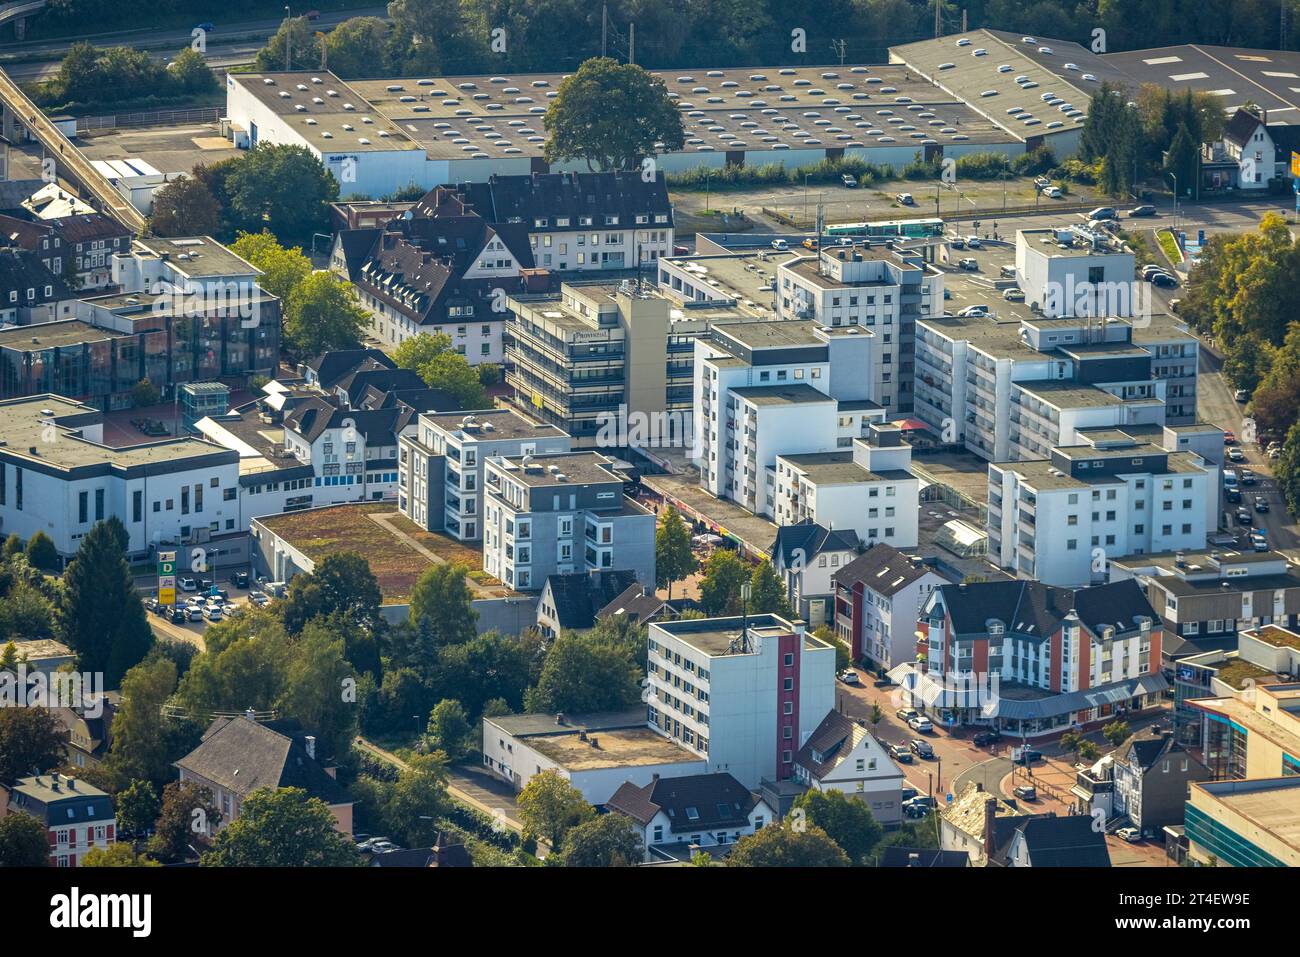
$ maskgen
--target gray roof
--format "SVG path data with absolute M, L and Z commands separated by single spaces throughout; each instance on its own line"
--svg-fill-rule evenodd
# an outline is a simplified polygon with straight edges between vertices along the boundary
M 758 798 L 727 771 L 678 777 L 657 778 L 643 787 L 625 781 L 606 802 L 607 809 L 621 812 L 644 826 L 662 811 L 670 818 L 669 830 L 673 833 L 690 833 L 709 829 L 742 827 L 748 825 L 748 816 L 758 802 Z
M 859 545 L 858 534 L 852 529 L 832 530 L 807 520 L 799 523 L 779 527 L 771 551 L 774 563 L 790 568 L 800 555 L 805 565 L 820 554 L 835 551 L 854 551 Z
M 581 731 L 589 732 L 631 728 L 644 728 L 646 724 L 646 710 L 642 707 L 615 712 L 604 712 L 580 715 L 539 713 L 493 717 L 484 720 L 515 737 L 524 737 L 553 734 L 571 734 Z
M 914 561 L 904 553 L 886 543 L 876 543 L 863 554 L 833 574 L 833 580 L 839 586 L 850 587 L 859 581 L 878 594 L 889 597 L 932 570 L 928 566 Z
M 1169 686 L 1162 674 L 1152 674 L 1083 690 L 1031 699 L 1013 699 L 1002 697 L 998 703 L 998 715 L 999 719 L 1030 720 L 1037 718 L 1047 718 L 1082 710 L 1099 708 L 1105 705 L 1120 704 L 1140 695 L 1164 692 Z

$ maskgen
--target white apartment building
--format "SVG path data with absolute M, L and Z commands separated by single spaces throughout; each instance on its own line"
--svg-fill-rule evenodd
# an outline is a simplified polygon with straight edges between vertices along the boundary
M 853 439 L 851 451 L 776 455 L 776 490 L 772 515 L 777 524 L 788 525 L 808 521 L 834 529 L 852 529 L 865 544 L 881 542 L 903 549 L 917 546 L 919 519 L 919 481 L 911 470 L 911 446 L 902 441 L 899 427 L 871 423 L 867 439 Z
M 624 480 L 609 458 L 592 451 L 522 455 L 518 458 L 494 457 L 487 462 L 483 478 L 484 500 L 483 569 L 510 587 L 523 591 L 540 591 L 549 575 L 598 570 L 630 569 L 644 586 L 655 583 L 655 545 L 656 515 L 623 494 Z
M 444 531 L 463 542 L 482 539 L 482 496 L 485 464 L 492 457 L 515 457 L 571 451 L 571 438 L 555 426 L 533 422 L 511 409 L 488 409 L 462 413 L 427 413 L 419 415 L 414 432 L 399 437 L 398 466 L 398 505 L 403 514 L 428 531 Z
M 1027 305 L 1048 318 L 1068 316 L 1131 317 L 1150 314 L 1150 289 L 1134 279 L 1134 253 L 1098 227 L 1077 225 L 1068 227 L 1018 230 L 1016 237 L 1016 274 Z
M 1061 587 L 1077 587 L 1108 580 L 1110 560 L 1132 555 L 1201 548 L 1218 526 L 1218 468 L 1191 452 L 1173 452 L 1116 431 L 1089 434 L 1087 444 L 1054 448 L 1049 460 L 989 464 L 988 534 L 990 560 L 1018 576 Z
M 859 372 L 871 363 L 872 335 L 861 326 L 827 327 L 812 323 L 758 321 L 714 325 L 707 338 L 695 339 L 695 463 L 700 467 L 701 483 L 714 496 L 731 499 L 758 514 L 772 516 L 776 505 L 776 455 L 833 451 L 850 448 L 854 439 L 868 435 L 871 423 L 884 420 L 886 411 L 869 396 L 870 385 Z
M 920 611 L 931 592 L 948 581 L 920 561 L 887 544 L 876 544 L 850 563 L 834 572 L 835 613 L 834 624 L 837 636 L 848 646 L 853 660 L 866 662 L 872 669 L 886 671 L 915 660 L 917 646 L 916 633 Z
M 648 644 L 648 723 L 652 729 L 708 760 L 708 771 L 728 771 L 747 788 L 756 789 L 763 779 L 780 780 L 793 777 L 795 755 L 834 705 L 835 648 L 807 633 L 802 622 L 791 623 L 772 615 L 755 615 L 746 620 L 738 617 L 651 623 Z
M 777 270 L 779 319 L 803 318 L 831 328 L 860 326 L 872 332 L 875 337 L 867 372 L 858 366 L 850 371 L 854 379 L 866 379 L 868 396 L 887 409 L 889 415 L 912 412 L 913 351 L 917 319 L 942 314 L 944 273 L 925 261 L 921 252 L 862 244 L 829 248 L 811 257 L 802 257 L 782 263 Z
M 213 543 L 227 537 L 246 543 L 247 526 L 240 524 L 238 453 L 208 442 L 190 438 L 170 438 L 117 449 L 103 444 L 103 414 L 87 405 L 60 396 L 42 395 L 0 402 L 0 516 L 6 534 L 16 534 L 26 541 L 39 531 L 48 535 L 62 558 L 71 559 L 94 524 L 115 515 L 129 533 L 127 552 L 132 559 L 144 559 L 164 544 L 175 545 L 189 568 L 191 545 L 211 549 L 207 564 L 225 564 L 246 558 L 245 545 L 230 545 L 240 553 L 223 559 Z

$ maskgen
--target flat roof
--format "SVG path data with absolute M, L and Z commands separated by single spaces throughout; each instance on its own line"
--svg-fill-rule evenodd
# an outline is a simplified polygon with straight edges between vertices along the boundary
M 1251 636 L 1260 641 L 1278 648 L 1283 647 L 1300 650 L 1300 634 L 1275 625 L 1267 625 L 1247 631 Z
M 854 463 L 852 450 L 785 455 L 778 454 L 777 458 L 789 464 L 806 475 L 812 483 L 820 485 L 834 485 L 893 480 L 900 481 L 916 477 L 903 470 L 890 470 L 883 472 L 875 472 Z
M 963 318 L 952 316 L 918 318 L 917 325 L 923 327 L 951 340 L 969 342 L 972 347 L 994 358 L 1046 361 L 1049 357 L 1026 344 L 1020 336 L 1020 320 L 999 320 L 986 318 Z M 991 289 L 987 298 L 993 299 Z
M 1272 835 L 1290 848 L 1300 851 L 1300 815 L 1297 811 L 1300 801 L 1300 777 L 1288 776 L 1276 778 L 1195 782 L 1191 785 L 1193 794 L 1199 790 L 1220 804 Z
M 535 422 L 511 408 L 495 408 L 491 409 L 452 413 L 422 413 L 419 419 L 460 438 L 464 441 L 492 441 L 539 437 L 554 438 L 566 437 L 567 433 L 552 424 Z M 466 429 L 466 419 L 471 418 L 479 428 L 472 431 Z M 490 423 L 491 429 L 482 428 Z
M 530 464 L 539 468 L 534 471 L 525 471 L 522 465 L 523 456 L 493 458 L 490 464 L 528 487 L 571 486 L 575 485 L 620 483 L 624 480 L 614 470 L 613 460 L 598 452 L 586 450 L 560 453 L 537 453 L 530 456 Z
M 804 383 L 794 383 L 766 386 L 757 386 L 732 389 L 732 393 L 760 407 L 770 407 L 828 403 L 836 402 L 831 397 Z
M 0 348 L 26 353 L 37 352 L 53 348 L 64 348 L 83 343 L 131 337 L 129 333 L 122 333 L 96 326 L 78 319 L 69 319 L 46 323 L 22 326 L 0 330 Z
M 198 279 L 231 276 L 260 276 L 262 271 L 209 236 L 162 238 L 151 237 L 133 240 L 133 251 L 145 251 L 160 257 L 166 255 L 169 266 L 191 278 Z
M 739 642 L 743 618 L 734 617 L 656 622 L 651 626 L 667 635 L 683 642 L 712 658 L 742 653 Z M 788 635 L 794 632 L 794 625 L 774 614 L 750 615 L 748 622 L 750 640 Z M 811 650 L 831 647 L 808 632 L 804 632 L 805 648 Z
M 1046 381 L 1042 382 L 1014 382 L 1013 386 L 1058 409 L 1087 408 L 1120 405 L 1126 404 L 1124 400 L 1099 388 L 1068 382 Z
M 587 741 L 576 731 L 566 734 L 533 736 L 527 739 L 528 745 L 569 771 L 579 771 L 606 768 L 632 767 L 704 760 L 661 734 L 642 726 L 643 728 L 603 730 L 586 735 Z
M 1224 110 L 1231 111 L 1251 101 L 1272 113 L 1281 113 L 1288 123 L 1295 124 L 1296 117 L 1289 114 L 1300 108 L 1300 52 L 1237 48 L 1195 44 L 1166 47 L 1106 54 L 1103 58 L 1106 63 L 1130 77 L 1134 83 L 1152 83 L 1172 91 L 1188 90 L 1212 93 L 1220 97 Z

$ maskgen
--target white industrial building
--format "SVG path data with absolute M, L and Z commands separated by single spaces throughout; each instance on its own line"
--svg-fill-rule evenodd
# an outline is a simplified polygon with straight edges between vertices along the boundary
M 755 615 L 746 620 L 738 617 L 651 623 L 648 646 L 648 717 L 651 728 L 707 760 L 709 771 L 728 771 L 748 788 L 757 788 L 762 780 L 784 780 L 794 776 L 794 756 L 834 705 L 835 648 L 806 632 L 802 622 L 791 623 L 773 615 Z

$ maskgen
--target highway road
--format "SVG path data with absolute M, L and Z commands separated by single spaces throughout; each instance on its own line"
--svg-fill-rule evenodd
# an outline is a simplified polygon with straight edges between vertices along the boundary
M 148 52 L 158 61 L 167 62 L 191 42 L 191 29 L 152 30 L 145 28 L 73 37 L 57 40 L 0 43 L 0 66 L 15 80 L 25 82 L 48 79 L 57 73 L 61 59 L 73 42 L 87 40 L 100 47 L 123 45 Z M 208 35 L 206 59 L 210 67 L 217 70 L 250 62 L 282 23 L 282 19 L 263 19 L 229 24 L 214 20 L 215 29 Z M 310 23 L 312 30 L 328 31 L 346 19 L 361 16 L 386 16 L 386 7 L 378 6 L 326 13 Z

